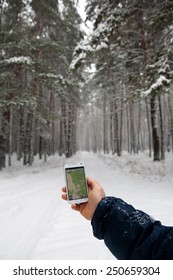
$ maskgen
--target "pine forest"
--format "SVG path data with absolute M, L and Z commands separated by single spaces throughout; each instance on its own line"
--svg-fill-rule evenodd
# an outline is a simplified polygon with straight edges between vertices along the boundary
M 35 155 L 45 162 L 48 156 L 58 154 L 69 158 L 79 150 L 85 150 L 97 153 L 102 152 L 122 156 L 124 151 L 133 154 L 147 152 L 149 157 L 156 161 L 164 160 L 167 153 L 173 153 L 173 0 L 85 0 L 85 7 L 86 18 L 84 23 L 80 15 L 79 4 L 80 0 L 0 0 L 0 170 L 12 164 L 12 156 L 26 165 L 32 165 Z

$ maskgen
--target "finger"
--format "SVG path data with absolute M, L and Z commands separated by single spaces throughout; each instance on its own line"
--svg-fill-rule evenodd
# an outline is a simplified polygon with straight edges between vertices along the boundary
M 72 203 L 71 208 L 76 211 L 80 211 L 80 205 L 74 204 L 73 205 Z
M 66 186 L 63 186 L 62 188 L 62 192 L 66 192 Z
M 87 177 L 87 182 L 88 188 L 89 186 L 92 190 L 93 186 L 93 181 L 88 175 Z
M 63 193 L 61 196 L 63 200 L 67 200 L 67 194 Z

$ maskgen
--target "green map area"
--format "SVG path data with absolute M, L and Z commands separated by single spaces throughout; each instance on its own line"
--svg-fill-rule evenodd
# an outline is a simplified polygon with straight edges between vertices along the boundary
M 67 173 L 68 191 L 69 199 L 75 200 L 78 199 L 87 197 L 87 193 L 85 177 L 83 168 L 79 168 L 79 169 L 68 170 Z

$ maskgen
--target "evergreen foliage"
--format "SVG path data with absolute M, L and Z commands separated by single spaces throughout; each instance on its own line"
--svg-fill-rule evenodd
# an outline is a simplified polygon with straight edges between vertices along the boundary
M 172 61 L 173 39 L 173 5 L 172 1 L 163 1 L 157 0 L 153 1 L 145 0 L 99 1 L 95 0 L 93 1 L 87 0 L 87 19 L 91 21 L 93 26 L 93 30 L 85 40 L 82 40 L 75 50 L 72 65 L 73 70 L 89 63 L 94 62 L 96 67 L 96 72 L 93 78 L 98 89 L 98 99 L 102 98 L 103 110 L 103 130 L 106 135 L 103 135 L 103 146 L 105 146 L 105 141 L 109 142 L 112 152 L 121 155 L 122 149 L 126 149 L 133 154 L 149 147 L 151 153 L 152 146 L 154 160 L 159 160 L 164 158 L 168 134 L 173 140 L 172 129 L 172 80 L 173 66 Z M 161 127 L 164 125 L 162 112 L 165 105 L 169 103 L 168 98 L 171 102 L 169 107 L 170 121 L 169 127 Z M 148 140 L 143 138 L 145 124 L 141 118 L 147 119 Z M 124 122 L 127 118 L 127 124 Z
M 74 1 L 68 0 L 61 1 L 61 3 L 57 0 L 48 1 L 42 0 L 8 0 L 1 1 L 0 8 L 0 101 L 0 169 L 5 166 L 5 156 L 8 152 L 8 162 L 11 166 L 11 154 L 16 151 L 18 160 L 23 159 L 23 164 L 32 164 L 35 155 L 38 154 L 46 160 L 47 155 L 54 154 L 56 150 L 69 156 L 75 151 L 75 145 L 71 143 L 75 133 L 72 129 L 71 119 L 71 115 L 74 117 L 73 122 L 73 127 L 75 124 L 76 109 L 79 104 L 79 87 L 76 86 L 76 81 L 80 81 L 80 77 L 70 71 L 69 66 L 71 62 L 74 48 L 81 38 L 82 34 L 80 30 L 80 18 L 74 5 Z M 66 110 L 62 116 L 62 112 L 65 105 Z

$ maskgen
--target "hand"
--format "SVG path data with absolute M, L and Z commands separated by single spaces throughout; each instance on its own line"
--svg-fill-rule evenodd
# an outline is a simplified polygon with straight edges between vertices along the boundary
M 72 209 L 80 212 L 86 219 L 91 220 L 98 204 L 101 200 L 101 199 L 105 197 L 105 193 L 103 189 L 99 183 L 95 180 L 94 180 L 89 177 L 87 177 L 88 193 L 88 202 L 79 204 L 72 204 L 71 207 Z M 67 200 L 66 188 L 65 186 L 61 188 L 63 193 L 62 195 L 62 199 Z

